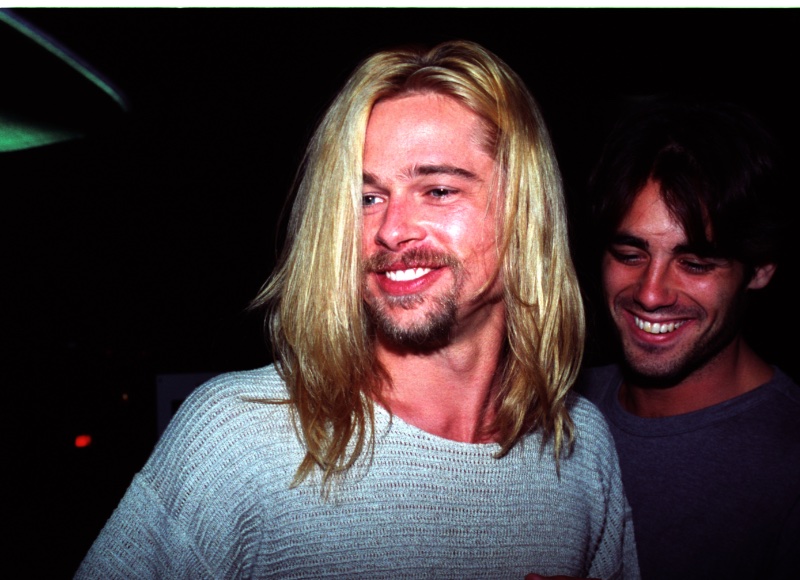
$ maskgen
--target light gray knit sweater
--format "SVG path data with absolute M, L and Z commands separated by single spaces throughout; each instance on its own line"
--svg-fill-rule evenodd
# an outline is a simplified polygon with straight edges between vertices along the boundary
M 623 492 L 613 441 L 598 411 L 583 399 L 574 398 L 571 411 L 578 435 L 573 455 L 561 462 L 559 479 L 550 447 L 540 453 L 540 438 L 531 435 L 502 459 L 494 458 L 498 445 L 458 443 L 431 435 L 376 407 L 376 441 L 372 462 L 361 461 L 326 501 L 313 481 L 290 490 L 290 483 L 304 453 L 290 421 L 288 406 L 251 402 L 247 399 L 286 397 L 284 386 L 272 366 L 257 370 L 223 375 L 198 388 L 185 402 L 82 563 L 76 578 L 518 578 L 530 572 L 608 578 L 638 578 L 638 571 L 630 515 Z

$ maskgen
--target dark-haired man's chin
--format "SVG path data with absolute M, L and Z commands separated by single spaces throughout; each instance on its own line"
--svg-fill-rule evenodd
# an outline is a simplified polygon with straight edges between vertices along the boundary
M 691 373 L 682 369 L 670 372 L 656 373 L 648 370 L 643 372 L 625 363 L 622 368 L 624 377 L 626 382 L 641 388 L 650 389 L 667 389 L 675 386 L 681 383 Z

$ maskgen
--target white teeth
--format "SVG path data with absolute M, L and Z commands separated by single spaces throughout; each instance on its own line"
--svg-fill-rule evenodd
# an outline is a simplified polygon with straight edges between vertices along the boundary
M 634 316 L 635 323 L 638 328 L 648 333 L 657 334 L 670 333 L 684 324 L 684 322 L 672 323 L 653 323 L 646 321 Z
M 414 268 L 416 269 L 398 270 L 384 272 L 391 281 L 407 281 L 419 278 L 431 271 L 431 268 Z

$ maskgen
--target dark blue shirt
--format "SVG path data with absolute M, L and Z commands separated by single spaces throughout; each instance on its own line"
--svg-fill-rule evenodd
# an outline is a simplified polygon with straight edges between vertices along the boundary
M 634 530 L 643 580 L 700 578 L 751 579 L 800 578 L 800 387 L 777 368 L 772 380 L 756 389 L 728 401 L 694 412 L 663 418 L 641 418 L 626 411 L 619 402 L 618 393 L 622 378 L 617 365 L 586 370 L 576 388 L 600 408 L 609 423 L 618 450 L 625 490 L 633 512 Z

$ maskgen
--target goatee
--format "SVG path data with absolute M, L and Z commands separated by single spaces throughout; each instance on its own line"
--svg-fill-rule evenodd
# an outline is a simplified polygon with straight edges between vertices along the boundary
M 451 268 L 455 281 L 446 293 L 436 296 L 425 296 L 414 294 L 400 296 L 372 295 L 365 288 L 364 292 L 366 309 L 374 329 L 392 343 L 398 346 L 415 350 L 438 347 L 448 342 L 451 332 L 457 321 L 457 298 L 459 289 L 462 283 L 462 268 L 460 262 L 450 255 L 428 250 L 412 250 L 400 255 L 389 252 L 380 252 L 368 258 L 364 267 L 365 273 L 374 272 L 381 273 L 392 267 L 418 268 L 423 267 L 435 268 L 446 267 Z M 413 323 L 401 324 L 392 316 L 392 310 L 399 309 L 409 310 L 424 307 L 427 303 L 428 307 L 423 318 Z

